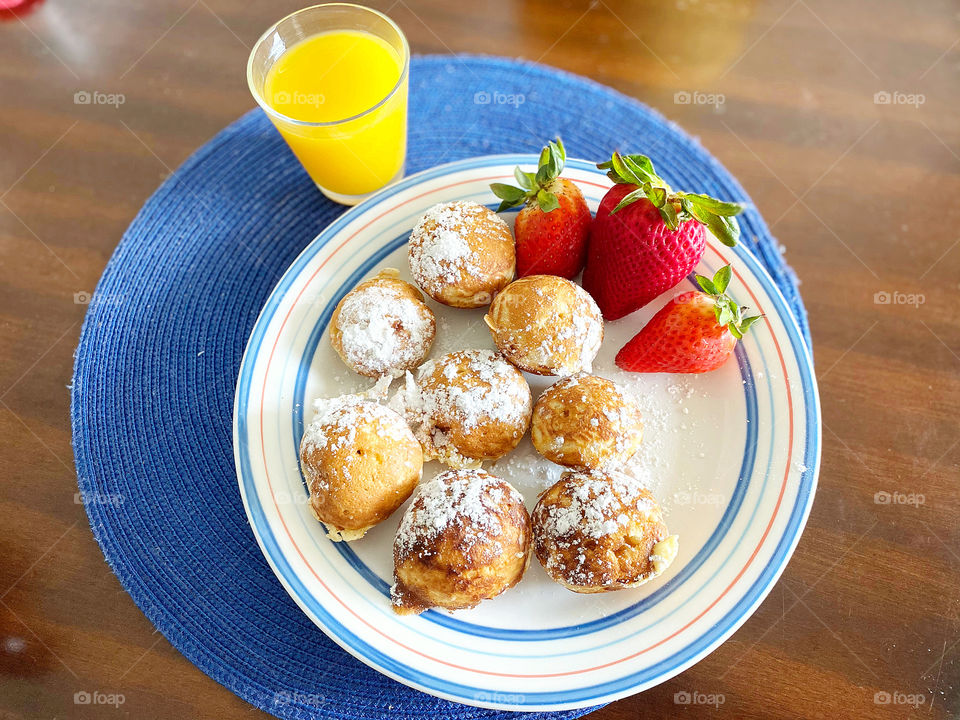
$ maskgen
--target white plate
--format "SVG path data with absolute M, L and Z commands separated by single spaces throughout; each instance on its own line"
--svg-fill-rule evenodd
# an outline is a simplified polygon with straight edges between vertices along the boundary
M 302 252 L 274 289 L 253 329 L 241 366 L 235 402 L 234 441 L 240 489 L 251 525 L 265 556 L 289 594 L 330 637 L 362 661 L 413 688 L 467 704 L 513 710 L 566 709 L 607 702 L 661 683 L 707 655 L 747 619 L 775 583 L 796 545 L 812 502 L 820 456 L 819 402 L 810 357 L 786 303 L 766 272 L 743 244 L 731 250 L 710 238 L 698 272 L 708 275 L 730 261 L 735 273 L 729 290 L 737 301 L 767 315 L 738 346 L 736 360 L 705 376 L 624 374 L 612 362 L 617 351 L 670 296 L 691 285 L 688 281 L 632 316 L 610 323 L 594 370 L 637 393 L 646 414 L 645 446 L 631 468 L 663 503 L 670 532 L 680 535 L 680 555 L 664 575 L 641 588 L 599 595 L 576 595 L 551 582 L 535 560 L 520 585 L 472 610 L 398 617 L 390 608 L 388 588 L 392 581 L 392 541 L 402 509 L 354 544 L 330 542 L 309 510 L 297 452 L 304 424 L 312 418 L 312 399 L 365 389 L 373 383 L 346 368 L 330 347 L 326 327 L 336 303 L 349 290 L 384 267 L 396 267 L 407 280 L 406 241 L 419 215 L 436 202 L 467 199 L 496 207 L 489 182 L 511 182 L 514 165 L 536 166 L 536 155 L 481 157 L 437 167 L 401 181 L 339 217 Z M 527 436 L 514 454 L 487 467 L 517 486 L 531 510 L 539 492 L 558 478 L 560 470 L 536 455 Z M 432 304 L 439 318 L 433 356 L 455 349 L 493 347 L 479 311 L 456 310 Z M 565 174 L 579 185 L 593 211 L 611 182 L 588 161 L 570 160 Z M 552 380 L 529 377 L 535 395 Z M 443 469 L 435 461 L 424 468 L 427 477 Z

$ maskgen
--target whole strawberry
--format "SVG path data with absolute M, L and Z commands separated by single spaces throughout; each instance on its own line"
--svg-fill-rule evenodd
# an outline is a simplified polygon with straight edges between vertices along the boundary
M 731 270 L 729 264 L 719 269 L 713 279 L 698 275 L 696 280 L 704 292 L 692 291 L 680 294 L 654 315 L 644 328 L 621 349 L 615 359 L 617 366 L 627 371 L 640 372 L 703 373 L 719 368 L 732 354 L 738 340 L 762 315 L 743 317 L 743 309 L 725 293 L 731 277 Z
M 743 210 L 740 204 L 721 201 L 705 195 L 673 191 L 655 172 L 651 160 L 644 155 L 621 155 L 615 152 L 610 161 L 598 164 L 616 184 L 606 194 L 600 204 L 592 228 L 583 286 L 593 296 L 606 319 L 613 320 L 633 312 L 676 285 L 692 271 L 704 253 L 707 228 L 725 245 L 734 246 L 739 236 L 739 227 L 734 216 Z
M 559 139 L 548 143 L 541 153 L 536 173 L 523 172 L 518 166 L 514 173 L 520 187 L 497 183 L 491 184 L 491 190 L 502 200 L 498 212 L 521 204 L 525 205 L 515 218 L 516 262 L 518 277 L 541 274 L 573 278 L 583 269 L 592 217 L 581 191 L 573 182 L 560 176 L 564 168 L 566 157 L 564 146 Z

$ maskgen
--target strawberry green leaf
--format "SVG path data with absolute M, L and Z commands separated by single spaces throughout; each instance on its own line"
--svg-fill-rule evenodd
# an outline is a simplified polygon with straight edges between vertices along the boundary
M 717 216 L 725 229 L 725 236 L 719 238 L 723 243 L 731 247 L 736 245 L 740 236 L 740 230 L 738 222 L 734 217 L 724 216 Z
M 547 213 L 559 208 L 559 203 L 555 194 L 542 189 L 537 194 L 537 202 L 542 212 Z
M 536 174 L 522 171 L 518 165 L 514 171 L 514 175 L 520 187 L 526 190 L 530 190 L 533 189 L 535 180 L 535 175 Z
M 503 201 L 499 205 L 497 212 L 501 212 L 505 210 L 521 204 L 525 201 L 527 194 L 523 189 L 500 183 L 493 183 L 490 186 L 494 194 Z
M 660 180 L 655 171 L 653 164 L 649 157 L 641 154 L 631 154 L 622 156 L 625 163 L 639 175 L 647 175 L 651 181 Z
M 554 169 L 553 177 L 558 177 L 565 167 L 566 153 L 561 140 L 558 136 L 556 142 L 552 141 L 547 142 L 549 147 Z
M 501 183 L 493 183 L 489 186 L 496 196 L 504 200 L 519 200 L 523 198 L 525 194 L 524 189 Z
M 722 201 L 703 194 L 686 193 L 685 196 L 693 202 L 714 214 L 724 216 L 733 216 L 739 214 L 744 208 L 743 204 Z
M 636 177 L 644 182 L 648 182 L 655 186 L 666 187 L 666 183 L 654 173 L 651 161 L 647 157 L 640 155 L 627 155 L 621 157 L 622 162 L 631 172 Z
M 713 308 L 718 325 L 727 328 L 734 337 L 739 340 L 762 315 L 744 317 L 744 311 L 748 308 L 739 306 L 734 299 L 724 292 L 729 284 L 732 274 L 731 266 L 727 265 L 719 269 L 712 280 L 699 274 L 695 276 L 698 283 L 705 293 L 714 300 Z
M 659 209 L 661 216 L 668 227 L 672 230 L 676 230 L 679 225 L 677 212 L 673 202 L 668 201 Z
M 713 281 L 709 278 L 705 276 L 697 274 L 696 276 L 697 283 L 705 293 L 712 295 L 718 295 L 718 292 Z
M 736 245 L 739 235 L 739 227 L 736 221 L 728 217 L 716 215 L 706 211 L 701 207 L 694 205 L 692 209 L 694 217 L 704 224 L 717 239 L 723 244 L 731 247 Z
M 731 266 L 729 264 L 720 268 L 715 274 L 713 280 L 713 284 L 715 288 L 714 294 L 721 294 L 725 292 L 731 280 L 732 272 Z
M 756 322 L 761 319 L 764 315 L 757 315 L 755 316 L 751 316 L 743 319 L 740 324 L 740 331 L 744 333 Z
M 627 195 L 611 210 L 611 214 L 614 214 L 624 207 L 631 204 L 637 200 L 646 197 L 645 192 L 643 188 L 638 188 Z
M 667 193 L 665 189 L 661 187 L 651 187 L 646 193 L 648 198 L 655 207 L 661 208 L 666 204 L 667 198 Z
M 555 143 L 559 152 L 559 155 L 564 162 L 565 162 L 567 156 L 564 144 L 563 145 L 562 139 L 558 136 L 556 139 Z
M 559 206 L 556 196 L 549 192 L 541 198 L 545 188 L 557 178 L 565 167 L 566 151 L 559 137 L 554 141 L 549 141 L 542 149 L 538 159 L 538 167 L 536 173 L 524 171 L 518 165 L 514 170 L 514 175 L 519 187 L 494 182 L 490 186 L 495 195 L 502 200 L 497 212 L 523 204 L 531 205 L 535 200 L 542 208 L 546 207 L 553 209 Z
M 550 154 L 550 150 L 549 145 L 542 147 L 538 162 L 538 168 L 545 166 L 549 162 Z
M 539 166 L 535 177 L 536 184 L 541 187 L 547 184 L 551 179 L 551 175 L 550 160 L 548 159 L 546 163 Z
M 630 170 L 624 163 L 622 157 L 618 152 L 614 152 L 611 161 L 611 165 L 619 178 L 618 182 L 630 183 L 631 184 L 641 185 L 643 181 Z

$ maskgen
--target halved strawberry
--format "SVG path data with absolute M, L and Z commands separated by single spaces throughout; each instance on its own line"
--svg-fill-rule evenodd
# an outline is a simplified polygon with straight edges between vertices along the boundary
M 705 229 L 709 229 L 723 244 L 734 246 L 739 236 L 739 226 L 733 216 L 743 210 L 740 204 L 721 201 L 706 195 L 675 191 L 657 175 L 649 158 L 642 155 L 621 155 L 615 151 L 610 161 L 598 164 L 616 183 L 601 201 L 592 227 L 583 285 L 596 301 L 606 320 L 614 320 L 635 311 L 678 283 L 691 272 L 702 257 L 705 247 Z
M 704 292 L 690 291 L 679 295 L 658 311 L 642 330 L 621 349 L 615 359 L 617 366 L 627 371 L 643 372 L 704 373 L 720 367 L 731 355 L 738 340 L 762 315 L 744 317 L 742 308 L 725 293 L 731 277 L 731 269 L 729 265 L 719 269 L 712 280 L 697 274 L 697 282 Z
M 520 187 L 499 183 L 491 184 L 491 189 L 502 201 L 497 212 L 523 204 L 515 220 L 517 277 L 539 274 L 556 275 L 572 279 L 583 269 L 592 217 L 580 189 L 570 180 L 560 177 L 565 165 L 566 152 L 559 138 L 542 149 L 537 173 L 525 172 L 517 167 L 514 173 Z

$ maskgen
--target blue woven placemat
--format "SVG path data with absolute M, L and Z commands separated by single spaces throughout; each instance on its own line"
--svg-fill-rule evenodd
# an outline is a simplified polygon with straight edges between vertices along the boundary
M 290 600 L 261 555 L 245 517 L 234 472 L 231 426 L 235 382 L 248 334 L 269 291 L 303 247 L 345 209 L 322 198 L 260 110 L 254 110 L 217 135 L 162 185 L 137 216 L 108 264 L 91 302 L 77 352 L 72 395 L 73 442 L 79 483 L 94 534 L 121 583 L 150 620 L 192 663 L 250 703 L 284 718 L 491 718 L 511 715 L 451 703 L 411 690 L 363 665 L 326 638 Z M 592 82 L 545 67 L 494 58 L 438 56 L 414 58 L 411 70 L 409 173 L 467 156 L 539 150 L 545 139 L 561 135 L 571 156 L 604 159 L 613 148 L 648 153 L 671 184 L 727 198 L 748 200 L 740 186 L 695 141 L 639 103 Z M 744 241 L 753 247 L 785 295 L 805 335 L 809 332 L 794 278 L 759 215 L 751 208 L 741 217 Z M 589 710 L 535 714 L 528 717 L 574 718 Z

